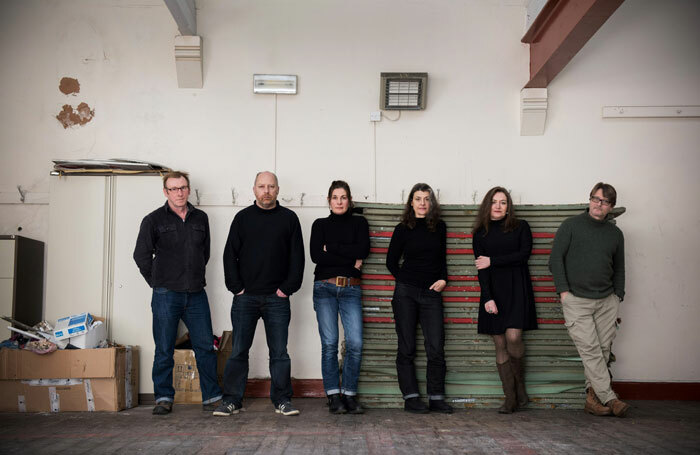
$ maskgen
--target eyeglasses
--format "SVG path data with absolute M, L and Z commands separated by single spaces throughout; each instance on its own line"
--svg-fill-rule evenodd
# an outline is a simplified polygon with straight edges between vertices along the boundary
M 609 200 L 605 199 L 598 198 L 597 196 L 592 196 L 589 200 L 595 204 L 601 204 L 604 206 L 611 206 L 611 202 Z
M 170 193 L 184 192 L 188 190 L 189 190 L 189 186 L 184 186 L 180 187 L 166 188 L 166 190 Z

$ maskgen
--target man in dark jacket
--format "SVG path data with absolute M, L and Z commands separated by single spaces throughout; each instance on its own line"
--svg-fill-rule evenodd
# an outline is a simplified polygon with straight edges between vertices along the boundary
M 556 289 L 559 294 L 568 331 L 577 348 L 584 367 L 587 392 L 585 411 L 594 415 L 615 415 L 623 418 L 630 406 L 619 399 L 611 387 L 611 380 L 607 365 L 609 360 L 611 348 L 616 332 L 616 322 L 620 303 L 625 295 L 624 237 L 621 230 L 609 220 L 609 216 L 616 203 L 616 191 L 612 185 L 598 182 L 590 192 L 588 211 L 563 221 L 555 237 L 549 263 Z
M 179 320 L 183 321 L 188 329 L 196 359 L 204 411 L 214 410 L 222 395 L 217 380 L 217 359 L 213 344 L 213 336 L 209 304 L 205 290 L 205 269 L 210 253 L 210 238 L 207 214 L 188 203 L 190 191 L 188 173 L 176 172 L 167 173 L 163 178 L 163 192 L 167 200 L 163 207 L 157 209 L 146 216 L 141 224 L 133 257 L 147 283 L 153 290 L 151 304 L 153 316 L 152 328 L 155 345 L 155 353 L 152 374 L 156 404 L 152 414 L 167 414 L 171 412 L 175 393 L 173 386 L 173 354 Z
M 248 353 L 253 341 L 258 319 L 263 319 L 269 352 L 269 360 L 271 380 L 270 397 L 277 413 L 284 415 L 298 415 L 299 411 L 292 406 L 291 363 L 287 350 L 288 330 L 291 315 L 289 297 L 301 287 L 305 260 L 300 222 L 294 212 L 281 206 L 277 201 L 279 190 L 277 177 L 272 172 L 259 172 L 256 177 L 254 185 L 255 203 L 237 213 L 232 222 L 223 257 L 226 286 L 234 295 L 231 312 L 232 328 L 232 353 L 227 362 L 224 375 L 224 394 L 222 402 L 213 414 L 219 416 L 226 416 L 237 413 L 241 409 L 248 373 Z

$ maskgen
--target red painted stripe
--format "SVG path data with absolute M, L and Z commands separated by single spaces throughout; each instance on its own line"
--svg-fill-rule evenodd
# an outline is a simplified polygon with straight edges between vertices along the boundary
M 444 323 L 453 324 L 476 324 L 478 320 L 474 318 L 444 318 Z M 390 317 L 363 317 L 363 322 L 374 323 L 395 323 L 394 319 Z M 538 324 L 564 324 L 565 321 L 562 319 L 548 319 L 538 318 L 537 320 Z
M 443 296 L 443 302 L 461 302 L 478 303 L 481 298 L 476 296 L 472 297 Z M 361 300 L 368 302 L 389 302 L 392 300 L 392 296 L 378 297 L 363 296 Z M 559 303 L 559 297 L 535 297 L 535 303 Z
M 467 297 L 447 296 L 443 296 L 443 301 L 448 302 L 479 302 L 480 298 L 475 296 L 473 297 Z M 535 303 L 559 303 L 559 298 L 557 297 L 535 297 Z
M 447 248 L 446 250 L 447 254 L 467 254 L 474 255 L 473 249 L 455 249 Z M 530 254 L 543 255 L 549 255 L 552 249 L 533 249 Z M 369 252 L 376 253 L 387 253 L 388 248 L 380 247 L 372 247 Z
M 388 231 L 370 231 L 370 237 L 387 238 L 391 238 L 394 232 Z M 473 235 L 471 233 L 459 232 L 447 232 L 447 238 L 473 238 Z M 536 232 L 531 234 L 533 238 L 552 238 L 556 237 L 554 233 Z
M 394 281 L 393 275 L 377 274 L 363 274 L 361 279 L 368 280 L 389 280 Z M 478 281 L 478 276 L 458 275 L 448 275 L 448 281 Z M 553 277 L 549 276 L 535 276 L 537 277 L 531 277 L 532 282 L 541 281 L 553 281 Z
M 446 286 L 444 291 L 459 292 L 480 292 L 480 286 Z M 364 284 L 360 286 L 364 290 L 378 290 L 393 291 L 396 287 L 393 285 L 384 285 Z M 534 291 L 543 292 L 554 292 L 556 287 L 539 286 L 533 286 Z

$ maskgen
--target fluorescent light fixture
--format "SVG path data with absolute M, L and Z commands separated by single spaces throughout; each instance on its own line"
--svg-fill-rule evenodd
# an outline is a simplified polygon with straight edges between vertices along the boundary
M 386 110 L 420 110 L 425 109 L 428 73 L 381 73 L 380 102 L 380 108 Z
M 297 94 L 297 75 L 280 75 L 254 74 L 254 93 L 269 94 Z

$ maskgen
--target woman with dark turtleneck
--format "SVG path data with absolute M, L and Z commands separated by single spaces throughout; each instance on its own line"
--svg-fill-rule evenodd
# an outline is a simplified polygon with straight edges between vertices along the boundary
M 473 231 L 473 248 L 481 291 L 478 321 L 478 333 L 491 335 L 495 343 L 497 367 L 505 395 L 505 401 L 499 409 L 499 413 L 511 413 L 519 407 L 525 407 L 529 400 L 526 392 L 523 367 L 524 347 L 521 331 L 536 329 L 537 325 L 534 297 L 528 265 L 532 247 L 532 235 L 528 223 L 515 217 L 511 197 L 508 191 L 501 187 L 495 187 L 488 191 L 481 203 Z
M 413 186 L 405 206 L 401 222 L 395 227 L 387 253 L 386 265 L 396 282 L 392 303 L 398 342 L 396 362 L 399 385 L 405 402 L 404 409 L 409 412 L 418 413 L 436 412 L 451 413 L 453 408 L 444 401 L 446 364 L 444 357 L 444 319 L 441 293 L 447 283 L 446 246 L 446 225 L 440 218 L 440 208 L 432 188 L 423 182 Z M 416 329 L 419 321 L 423 332 L 427 361 L 427 392 L 430 398 L 428 407 L 420 398 L 414 363 L 416 352 Z M 398 264 L 403 255 L 403 264 Z
M 328 193 L 328 201 L 331 212 L 328 217 L 316 219 L 312 226 L 310 245 L 311 260 L 316 264 L 313 299 L 322 346 L 322 372 L 324 389 L 328 398 L 329 412 L 336 414 L 348 413 L 360 415 L 364 411 L 356 399 L 362 351 L 362 313 L 360 281 L 362 260 L 369 255 L 369 227 L 365 217 L 352 215 L 353 202 L 349 185 L 342 180 L 332 181 Z M 341 388 L 338 359 L 338 317 L 339 313 L 344 328 L 346 353 L 343 367 Z

